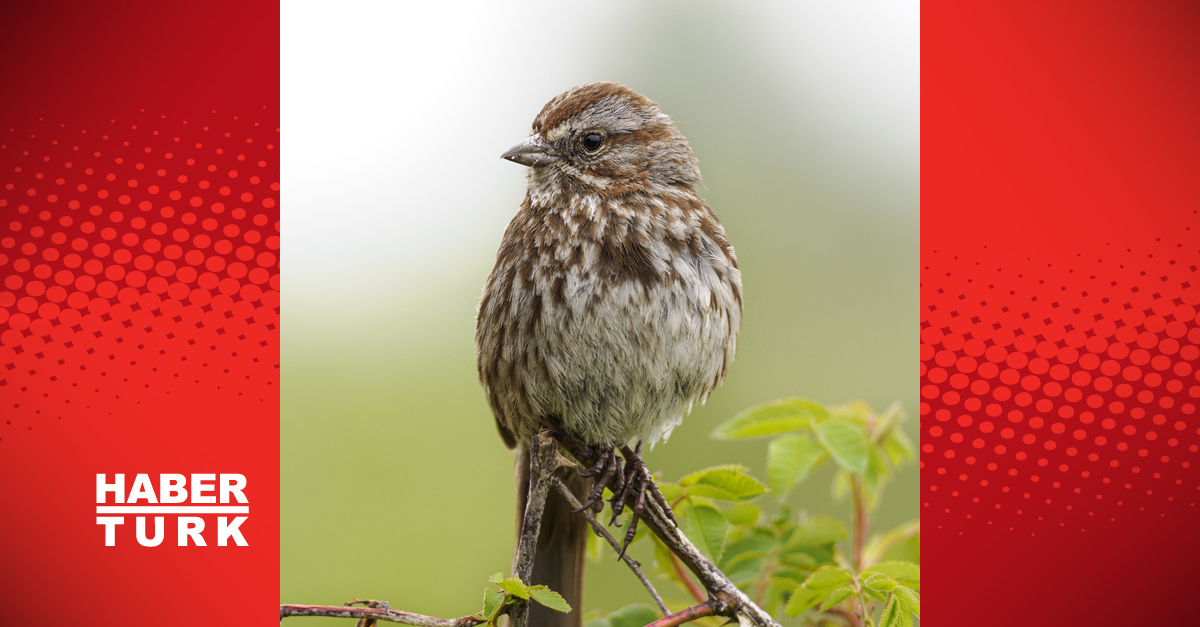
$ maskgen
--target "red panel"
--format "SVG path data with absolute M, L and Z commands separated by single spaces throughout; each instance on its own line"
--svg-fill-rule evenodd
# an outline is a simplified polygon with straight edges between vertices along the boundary
M 1197 174 L 1200 170 L 1200 15 L 1191 3 L 1045 2 L 937 3 L 923 5 L 923 172 L 921 349 L 922 501 L 928 625 L 1039 625 L 1190 623 L 1190 609 L 1148 599 L 1187 598 L 1188 567 L 1200 554 L 1191 532 L 1200 520 L 1200 424 L 1196 412 L 1200 347 L 1200 232 Z
M 278 612 L 279 156 L 278 5 L 233 3 L 124 3 L 118 6 L 63 2 L 0 8 L 0 57 L 7 60 L 0 87 L 0 345 L 0 555 L 0 624 L 64 624 L 84 615 L 90 625 L 146 623 L 153 614 L 173 624 L 210 625 L 214 615 L 197 607 L 220 607 L 221 624 L 272 624 Z M 156 548 L 138 545 L 133 514 L 116 531 L 116 546 L 105 547 L 105 528 L 96 522 L 96 474 L 125 473 L 127 491 L 137 474 L 181 473 L 244 474 L 249 513 L 240 529 L 249 546 L 216 546 L 217 515 L 204 514 L 206 547 L 176 546 L 176 515 L 165 515 L 165 540 Z

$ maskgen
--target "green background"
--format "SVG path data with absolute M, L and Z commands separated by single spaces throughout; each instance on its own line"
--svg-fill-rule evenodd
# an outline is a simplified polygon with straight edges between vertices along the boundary
M 787 396 L 804 396 L 830 404 L 861 398 L 881 410 L 898 398 L 910 412 L 908 432 L 917 441 L 919 180 L 917 34 L 912 5 L 896 24 L 886 15 L 830 14 L 762 4 L 650 3 L 597 5 L 559 17 L 528 6 L 505 14 L 512 33 L 558 33 L 535 40 L 588 46 L 578 70 L 560 65 L 531 85 L 514 78 L 512 90 L 473 95 L 475 105 L 439 108 L 413 125 L 431 126 L 445 157 L 404 161 L 418 151 L 400 123 L 378 161 L 403 172 L 431 166 L 428 175 L 383 180 L 393 191 L 368 201 L 323 194 L 304 160 L 289 169 L 289 155 L 306 155 L 304 127 L 329 123 L 284 114 L 284 259 L 281 448 L 281 602 L 337 605 L 354 597 L 384 599 L 399 609 L 447 617 L 477 612 L 488 575 L 508 570 L 514 533 L 513 455 L 497 436 L 475 372 L 473 337 L 475 309 L 504 227 L 522 197 L 524 169 L 495 157 L 523 138 L 542 103 L 572 84 L 601 79 L 623 82 L 658 102 L 690 140 L 708 186 L 701 193 L 722 220 L 741 261 L 746 308 L 737 357 L 722 388 L 645 458 L 670 481 L 703 466 L 740 461 L 765 481 L 765 440 L 715 442 L 707 436 L 717 424 L 750 405 Z M 610 557 L 588 566 L 586 610 L 610 611 L 648 598 L 634 577 Z M 873 518 L 878 530 L 918 516 L 918 472 L 910 465 L 890 486 Z M 791 493 L 788 505 L 849 520 L 849 505 L 830 501 L 828 465 Z M 432 244 L 383 244 L 358 233 L 391 230 L 419 239 L 428 229 Z M 490 52 L 453 39 L 444 44 L 469 62 Z M 810 45 L 839 35 L 875 41 L 875 47 Z M 284 7 L 284 58 L 299 41 L 287 31 L 301 9 Z M 360 224 L 356 230 L 304 229 L 321 217 Z M 455 215 L 455 202 L 430 203 L 440 195 L 469 195 L 472 214 Z M 453 100 L 473 91 L 450 76 L 435 85 Z M 512 53 L 513 72 L 538 71 L 536 55 Z M 316 89 L 291 79 L 285 62 L 284 103 L 295 102 L 288 90 Z M 328 272 L 314 271 L 313 258 L 338 260 Z M 334 170 L 321 175 L 335 188 L 348 179 Z M 410 58 L 393 66 L 418 72 L 423 60 Z M 638 546 L 633 556 L 651 565 L 649 546 Z M 327 623 L 336 619 L 290 618 L 289 623 Z M 372 212 L 386 214 L 391 221 L 373 225 Z M 433 20 L 433 36 L 453 26 Z M 663 580 L 664 596 L 683 597 Z M 493 111 L 490 99 L 511 105 Z M 418 86 L 395 86 L 401 95 Z

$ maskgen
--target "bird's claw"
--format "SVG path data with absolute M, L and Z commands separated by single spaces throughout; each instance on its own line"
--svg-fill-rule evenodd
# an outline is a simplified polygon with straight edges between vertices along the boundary
M 623 527 L 619 517 L 628 505 L 632 513 L 619 556 L 623 556 L 636 535 L 638 522 L 644 517 L 647 493 L 657 503 L 668 518 L 674 523 L 674 518 L 669 504 L 657 486 L 637 452 L 626 445 L 621 447 L 621 455 L 624 459 L 624 463 L 618 458 L 616 447 L 597 447 L 596 461 L 589 469 L 578 471 L 583 477 L 597 477 L 582 507 L 576 512 L 581 512 L 590 508 L 597 513 L 601 512 L 603 492 L 607 488 L 612 494 L 610 501 L 613 514 L 609 526 Z

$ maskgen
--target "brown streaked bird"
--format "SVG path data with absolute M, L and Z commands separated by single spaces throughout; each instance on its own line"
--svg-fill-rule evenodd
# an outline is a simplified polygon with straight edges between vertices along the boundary
M 601 82 L 577 86 L 551 99 L 533 121 L 531 136 L 501 156 L 528 167 L 526 195 L 505 233 L 479 307 L 476 336 L 478 372 L 502 439 L 509 448 L 517 448 L 518 533 L 528 484 L 527 442 L 549 424 L 593 447 L 600 461 L 587 472 L 562 474 L 568 485 L 597 510 L 604 487 L 611 488 L 614 513 L 633 502 L 634 515 L 625 538 L 631 538 L 646 494 L 661 498 L 638 458 L 628 447 L 665 440 L 688 412 L 720 384 L 735 354 L 742 311 L 742 285 L 735 254 L 715 214 L 697 194 L 701 174 L 687 141 L 655 103 L 620 84 Z M 531 581 L 560 592 L 574 608 L 570 616 L 531 607 L 530 624 L 538 627 L 581 626 L 586 522 L 553 490 L 548 498 Z M 623 465 L 614 452 L 624 446 Z

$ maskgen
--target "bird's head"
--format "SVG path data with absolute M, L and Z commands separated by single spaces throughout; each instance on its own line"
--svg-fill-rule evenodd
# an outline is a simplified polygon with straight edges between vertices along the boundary
M 574 186 L 599 190 L 655 185 L 691 187 L 701 182 L 700 172 L 687 141 L 655 103 L 622 85 L 609 82 L 596 82 L 575 87 L 551 99 L 533 121 L 531 137 L 502 154 L 502 158 L 531 167 L 530 183 L 568 182 Z

